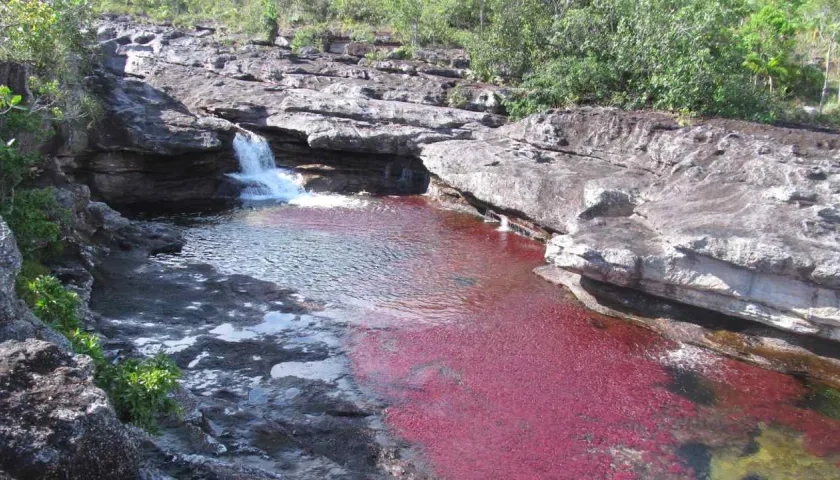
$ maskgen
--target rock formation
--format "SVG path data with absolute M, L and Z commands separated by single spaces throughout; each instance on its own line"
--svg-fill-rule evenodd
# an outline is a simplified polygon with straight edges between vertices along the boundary
M 66 348 L 70 347 L 65 338 L 46 326 L 35 317 L 18 297 L 15 291 L 15 280 L 21 267 L 22 258 L 15 241 L 13 234 L 0 216 L 0 342 L 8 340 L 25 340 L 29 338 L 38 338 L 58 343 Z
M 117 418 L 104 392 L 93 384 L 94 369 L 92 360 L 86 356 L 67 354 L 54 344 L 35 340 L 24 342 L 10 341 L 0 344 L 0 414 L 0 468 L 12 477 L 48 479 L 81 478 L 90 479 L 136 478 L 139 470 L 139 453 L 130 435 Z

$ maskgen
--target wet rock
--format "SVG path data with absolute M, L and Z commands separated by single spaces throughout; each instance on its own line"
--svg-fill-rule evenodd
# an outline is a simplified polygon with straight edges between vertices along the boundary
M 313 56 L 317 55 L 321 53 L 319 49 L 317 47 L 311 46 L 307 46 L 301 48 L 298 53 L 301 57 Z
M 144 45 L 149 43 L 156 38 L 156 33 L 145 31 L 147 32 L 139 32 L 132 35 L 131 38 L 132 42 L 137 44 Z
M 834 342 L 816 337 L 797 335 L 749 321 L 672 301 L 665 300 L 631 289 L 587 278 L 552 265 L 536 268 L 535 273 L 549 281 L 566 287 L 588 308 L 604 315 L 626 319 L 655 331 L 665 337 L 681 343 L 710 349 L 770 369 L 789 374 L 807 375 L 831 385 L 840 386 L 840 357 L 837 353 Z
M 103 391 L 93 385 L 93 363 L 88 357 L 63 353 L 56 345 L 41 341 L 30 340 L 22 343 L 13 341 L 0 344 L 0 384 L 4 393 L 0 398 L 0 467 L 14 477 L 52 479 L 75 478 L 97 479 L 134 478 L 139 474 L 138 451 L 128 432 L 118 420 Z
M 109 40 L 111 40 L 117 37 L 118 33 L 117 28 L 113 25 L 102 25 L 97 28 L 96 37 L 97 35 L 97 41 L 103 42 Z
M 149 354 L 159 351 L 168 352 L 184 372 L 183 389 L 176 394 L 185 414 L 162 423 L 162 435 L 145 439 L 146 461 L 163 475 L 189 474 L 214 478 L 286 478 L 315 479 L 378 478 L 382 472 L 377 459 L 395 448 L 378 421 L 381 406 L 369 402 L 351 382 L 348 362 L 340 350 L 341 326 L 310 311 L 289 291 L 251 277 L 222 275 L 208 266 L 182 263 L 173 256 L 166 261 L 177 261 L 174 269 L 129 253 L 115 252 L 97 268 L 92 306 L 101 316 L 100 328 L 116 346 Z

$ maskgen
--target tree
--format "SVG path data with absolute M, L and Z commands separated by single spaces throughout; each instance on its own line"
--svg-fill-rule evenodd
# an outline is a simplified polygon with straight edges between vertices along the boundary
M 815 41 L 826 50 L 825 59 L 824 84 L 820 99 L 819 110 L 821 115 L 829 94 L 829 81 L 831 60 L 840 40 L 840 0 L 810 0 L 802 6 L 802 15 L 813 32 Z M 838 102 L 840 102 L 840 87 L 838 87 Z
M 748 52 L 743 65 L 754 74 L 754 81 L 756 85 L 760 79 L 764 79 L 771 93 L 778 87 L 784 92 L 798 73 L 798 69 L 790 57 L 795 45 L 795 36 L 799 28 L 798 19 L 788 3 L 784 4 L 770 1 L 748 17 L 740 32 L 741 38 L 745 48 Z
M 532 71 L 534 66 L 549 52 L 546 48 L 549 44 L 554 19 L 553 8 L 542 0 L 487 0 L 485 13 L 487 25 L 474 35 L 468 46 L 470 50 L 474 68 L 483 76 L 488 78 L 498 75 L 505 77 L 520 77 Z

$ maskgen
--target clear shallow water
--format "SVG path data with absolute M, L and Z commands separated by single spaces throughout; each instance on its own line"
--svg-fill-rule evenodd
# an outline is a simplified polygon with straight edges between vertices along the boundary
M 421 447 L 434 472 L 446 479 L 580 479 L 589 478 L 840 479 L 840 422 L 827 416 L 834 411 L 830 393 L 819 394 L 798 380 L 666 341 L 642 328 L 587 312 L 557 289 L 530 273 L 542 260 L 543 246 L 466 215 L 433 208 L 424 198 L 356 199 L 342 207 L 271 206 L 241 210 L 220 216 L 188 219 L 187 246 L 181 255 L 162 259 L 170 263 L 190 260 L 211 263 L 224 272 L 247 274 L 299 290 L 303 295 L 326 303 L 329 314 L 348 321 L 351 333 L 347 345 L 356 381 L 389 402 L 386 420 L 396 433 Z

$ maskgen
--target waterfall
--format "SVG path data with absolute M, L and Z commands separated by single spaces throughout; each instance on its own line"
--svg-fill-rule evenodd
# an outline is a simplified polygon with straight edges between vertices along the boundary
M 330 208 L 331 207 L 356 207 L 366 204 L 363 201 L 339 195 L 319 194 L 309 193 L 304 189 L 302 176 L 286 169 L 277 168 L 274 156 L 267 141 L 262 137 L 251 132 L 244 131 L 236 134 L 233 143 L 234 151 L 240 165 L 240 172 L 229 175 L 245 185 L 240 195 L 241 200 L 252 201 L 277 201 L 301 206 Z
M 229 175 L 246 185 L 241 192 L 241 199 L 254 201 L 265 200 L 275 200 L 285 202 L 290 202 L 302 195 L 306 195 L 300 176 L 287 170 L 276 168 L 274 157 L 266 140 L 258 135 L 250 133 L 237 133 L 233 142 L 234 150 L 240 165 L 240 172 Z

